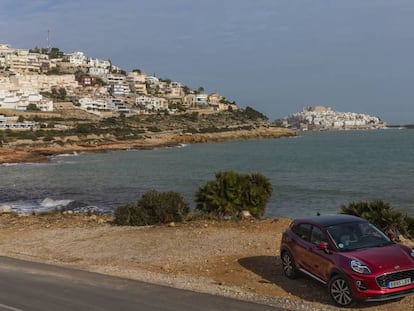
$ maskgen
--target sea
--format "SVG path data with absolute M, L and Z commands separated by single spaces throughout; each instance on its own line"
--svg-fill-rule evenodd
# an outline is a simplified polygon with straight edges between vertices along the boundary
M 199 186 L 215 178 L 217 172 L 230 170 L 242 173 L 258 172 L 267 177 L 272 184 L 273 192 L 266 209 L 266 217 L 290 217 L 338 213 L 341 205 L 347 205 L 352 202 L 381 199 L 395 208 L 414 217 L 414 130 L 398 129 L 384 129 L 365 131 L 352 131 L 300 132 L 297 137 L 289 138 L 195 144 L 149 150 L 137 150 L 94 153 L 67 154 L 52 157 L 49 163 L 0 164 L 0 205 L 6 205 L 20 213 L 37 213 L 59 209 L 68 209 L 80 212 L 96 211 L 110 215 L 118 207 L 138 200 L 142 194 L 150 190 L 179 192 L 183 195 L 190 206 L 195 209 L 194 196 Z

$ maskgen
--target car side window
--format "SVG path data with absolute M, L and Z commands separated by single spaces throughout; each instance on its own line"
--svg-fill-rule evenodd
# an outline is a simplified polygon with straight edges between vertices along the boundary
M 303 224 L 298 224 L 292 228 L 292 231 L 304 240 L 309 242 L 310 241 L 311 229 L 311 225 L 302 223 Z
M 319 244 L 323 243 L 328 244 L 328 241 L 325 235 L 319 227 L 315 226 L 312 227 L 311 238 L 311 243 L 316 244 L 316 245 Z

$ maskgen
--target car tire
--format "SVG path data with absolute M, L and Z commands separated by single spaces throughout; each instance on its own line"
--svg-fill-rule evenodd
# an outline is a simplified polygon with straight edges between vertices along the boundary
M 343 307 L 347 307 L 351 306 L 354 302 L 352 291 L 346 279 L 341 275 L 334 275 L 329 282 L 328 286 L 329 290 L 329 293 L 334 303 L 338 306 Z
M 289 251 L 283 251 L 281 255 L 283 270 L 285 276 L 291 279 L 295 279 L 298 275 L 298 270 L 296 266 L 295 261 L 293 257 Z

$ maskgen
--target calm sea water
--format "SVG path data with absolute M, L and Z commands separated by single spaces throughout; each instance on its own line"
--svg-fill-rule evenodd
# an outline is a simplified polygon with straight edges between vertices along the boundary
M 15 210 L 28 212 L 48 210 L 65 206 L 74 209 L 85 210 L 93 208 L 109 213 L 119 206 L 136 200 L 147 190 L 174 191 L 182 193 L 194 208 L 193 198 L 198 186 L 214 178 L 215 171 L 232 170 L 245 173 L 258 172 L 268 177 L 273 185 L 274 193 L 268 205 L 267 216 L 278 216 L 295 217 L 301 215 L 313 215 L 317 213 L 336 213 L 340 205 L 362 200 L 381 199 L 414 217 L 414 130 L 380 130 L 371 131 L 315 132 L 301 133 L 299 137 L 284 139 L 198 144 L 173 148 L 59 156 L 53 158 L 49 164 L 0 165 L 0 205 L 7 204 Z

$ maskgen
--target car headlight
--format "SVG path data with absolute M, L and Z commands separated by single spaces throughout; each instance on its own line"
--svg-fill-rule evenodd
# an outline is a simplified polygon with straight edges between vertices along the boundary
M 414 249 L 411 249 L 411 254 L 410 252 L 411 257 L 413 257 L 414 259 Z
M 352 270 L 358 273 L 365 274 L 371 274 L 371 271 L 366 265 L 355 259 L 354 259 L 350 261 L 350 266 Z

